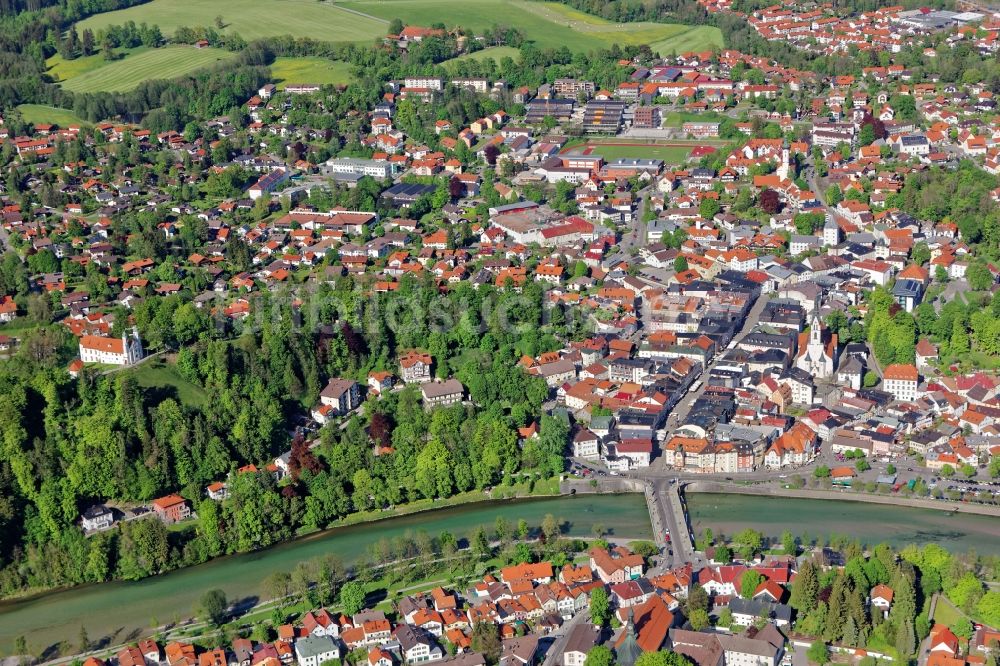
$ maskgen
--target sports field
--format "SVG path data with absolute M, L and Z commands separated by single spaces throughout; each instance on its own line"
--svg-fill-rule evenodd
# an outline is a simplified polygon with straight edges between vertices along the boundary
M 319 57 L 278 57 L 271 65 L 272 75 L 280 89 L 290 84 L 345 84 L 353 80 L 350 63 Z
M 87 125 L 88 123 L 77 116 L 70 110 L 56 107 L 42 105 L 28 104 L 22 104 L 17 107 L 25 121 L 34 124 L 44 123 L 55 124 L 62 128 L 66 128 L 70 125 Z
M 618 142 L 583 142 L 569 145 L 562 151 L 565 153 L 599 155 L 607 161 L 623 158 L 637 158 L 660 159 L 666 164 L 680 164 L 686 161 L 693 145 L 664 145 Z
M 65 89 L 75 92 L 119 92 L 133 89 L 145 80 L 158 79 L 172 79 L 211 65 L 217 62 L 234 58 L 235 54 L 225 50 L 210 48 L 198 49 L 189 45 L 179 45 L 147 50 L 120 60 L 109 62 L 66 80 L 61 84 Z
M 719 29 L 707 26 L 696 27 L 674 24 L 646 23 L 613 23 L 554 2 L 532 2 L 521 0 L 358 0 L 344 0 L 340 6 L 389 21 L 397 17 L 407 24 L 427 26 L 442 20 L 447 25 L 482 30 L 499 23 L 516 27 L 542 48 L 566 46 L 575 52 L 609 47 L 613 44 L 626 45 L 648 44 L 664 51 L 675 50 L 707 49 L 723 43 Z
M 247 40 L 251 40 L 282 35 L 305 37 L 334 42 L 367 42 L 386 33 L 387 24 L 383 21 L 351 13 L 328 1 L 306 0 L 220 0 L 214 3 L 203 0 L 153 0 L 147 3 L 116 11 L 94 15 L 76 25 L 79 33 L 88 28 L 96 32 L 102 28 L 131 20 L 138 24 L 142 22 L 158 25 L 165 34 L 170 35 L 180 26 L 194 27 L 213 26 L 217 16 L 221 16 L 225 25 L 223 33 L 238 33 Z

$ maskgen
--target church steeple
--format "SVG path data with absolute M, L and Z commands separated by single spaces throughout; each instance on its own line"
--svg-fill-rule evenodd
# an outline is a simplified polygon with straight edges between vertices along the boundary
M 810 346 L 817 345 L 823 346 L 822 337 L 822 329 L 820 319 L 817 311 L 814 311 L 810 326 L 810 340 L 809 342 Z
M 642 653 L 642 649 L 638 644 L 633 621 L 632 608 L 630 608 L 628 618 L 624 630 L 624 637 L 616 649 L 616 662 L 618 666 L 633 666 L 638 658 Z

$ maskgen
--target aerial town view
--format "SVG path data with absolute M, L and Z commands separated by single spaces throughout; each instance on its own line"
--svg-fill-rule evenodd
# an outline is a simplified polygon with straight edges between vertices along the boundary
M 0 666 L 999 666 L 1000 633 L 1000 3 L 978 0 L 0 0 Z

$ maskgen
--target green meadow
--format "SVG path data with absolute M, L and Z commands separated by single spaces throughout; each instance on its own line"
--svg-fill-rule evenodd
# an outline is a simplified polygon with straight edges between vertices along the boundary
M 239 33 L 244 39 L 252 40 L 283 35 L 290 35 L 334 42 L 368 42 L 386 33 L 385 21 L 348 12 L 331 2 L 319 2 L 315 0 L 220 0 L 216 2 L 201 0 L 153 0 L 147 3 L 120 10 L 92 16 L 76 25 L 79 31 L 89 28 L 95 32 L 110 25 L 118 25 L 130 20 L 137 23 L 157 24 L 165 34 L 170 35 L 180 26 L 195 27 L 214 26 L 216 17 L 222 17 L 225 33 Z
M 292 84 L 345 84 L 353 80 L 350 63 L 319 57 L 278 57 L 271 65 L 272 74 L 279 88 Z
M 722 44 L 721 32 L 714 27 L 644 22 L 634 23 L 613 23 L 554 2 L 535 2 L 520 0 L 469 0 L 462 2 L 451 0 L 345 0 L 340 6 L 389 21 L 398 17 L 406 24 L 427 26 L 441 21 L 447 25 L 483 30 L 497 24 L 508 25 L 522 30 L 527 37 L 543 48 L 566 46 L 575 51 L 586 51 L 596 48 L 607 48 L 614 44 L 625 45 L 648 44 L 660 52 L 708 49 Z
M 147 79 L 170 79 L 182 76 L 211 65 L 235 57 L 234 53 L 220 49 L 208 48 L 199 49 L 189 45 L 176 45 L 142 51 L 111 62 L 100 59 L 99 67 L 91 59 L 101 57 L 92 55 L 80 70 L 79 75 L 63 76 L 72 72 L 67 63 L 55 63 L 56 72 L 61 72 L 60 78 L 62 87 L 72 92 L 121 92 L 133 89 Z
M 87 125 L 88 123 L 77 116 L 71 111 L 66 109 L 43 105 L 29 104 L 22 104 L 17 107 L 25 121 L 35 124 L 45 123 L 46 124 L 54 124 L 64 128 L 70 125 Z

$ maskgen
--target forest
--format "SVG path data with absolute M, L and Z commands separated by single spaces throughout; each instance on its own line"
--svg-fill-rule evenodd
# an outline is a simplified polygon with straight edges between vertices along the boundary
M 348 277 L 293 300 L 290 294 L 260 295 L 253 309 L 270 315 L 230 330 L 173 298 L 149 299 L 135 317 L 143 338 L 167 337 L 188 343 L 176 356 L 177 371 L 212 397 L 203 405 L 186 404 L 178 396 L 140 387 L 129 371 L 106 375 L 90 371 L 73 380 L 63 370 L 66 357 L 28 339 L 17 357 L 0 368 L 0 421 L 4 422 L 0 471 L 0 541 L 4 544 L 0 591 L 6 595 L 22 590 L 111 579 L 141 577 L 222 554 L 265 547 L 302 529 L 321 528 L 347 513 L 513 482 L 519 478 L 548 478 L 562 471 L 569 422 L 555 417 L 542 418 L 539 437 L 519 445 L 517 429 L 536 420 L 548 392 L 543 380 L 526 375 L 516 364 L 517 356 L 558 349 L 557 338 L 573 334 L 557 316 L 543 318 L 542 289 L 526 289 L 524 294 L 462 286 L 441 295 L 433 283 L 408 278 L 399 292 L 372 298 Z M 414 386 L 372 402 L 343 429 L 325 428 L 311 447 L 287 425 L 316 402 L 327 377 L 351 377 L 364 381 L 371 370 L 394 370 L 398 351 L 419 346 L 432 353 L 439 375 L 454 375 L 464 383 L 475 406 L 459 405 L 425 412 Z M 167 532 L 155 519 L 134 521 L 86 540 L 75 523 L 81 510 L 94 502 L 141 503 L 177 490 L 194 502 L 199 517 L 193 529 Z M 268 472 L 235 474 L 244 464 L 263 466 L 290 447 L 292 476 L 278 484 Z M 230 498 L 220 503 L 204 499 L 204 485 L 229 477 Z M 36 334 L 49 342 L 66 332 L 42 328 Z

